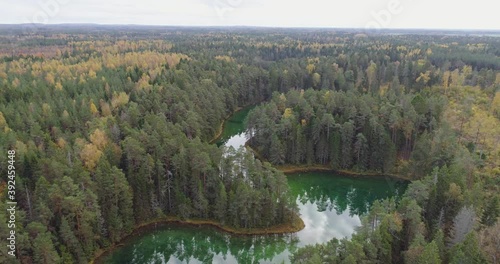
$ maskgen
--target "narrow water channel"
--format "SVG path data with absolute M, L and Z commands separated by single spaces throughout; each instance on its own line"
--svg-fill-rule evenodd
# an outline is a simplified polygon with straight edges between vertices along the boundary
M 361 224 L 360 216 L 368 211 L 374 200 L 397 196 L 403 193 L 407 183 L 383 177 L 350 177 L 332 173 L 307 172 L 288 175 L 288 183 L 292 193 L 295 197 L 302 218 L 306 228 L 294 234 L 257 236 L 241 236 L 229 234 L 210 227 L 173 224 L 165 224 L 136 237 L 130 239 L 121 247 L 103 260 L 104 263 L 261 263 L 289 263 L 289 255 L 300 247 L 313 244 L 326 242 L 334 238 L 349 238 Z M 216 144 L 237 147 L 244 145 L 246 138 L 243 121 L 251 108 L 247 108 L 234 114 L 225 124 L 223 133 Z

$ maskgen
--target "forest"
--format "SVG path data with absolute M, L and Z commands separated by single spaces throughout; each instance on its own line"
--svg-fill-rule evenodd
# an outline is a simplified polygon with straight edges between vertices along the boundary
M 182 220 L 201 219 L 246 232 L 285 224 L 297 229 L 297 208 L 290 196 L 286 176 L 279 168 L 289 166 L 315 166 L 364 174 L 396 175 L 412 181 L 402 199 L 377 201 L 362 219 L 362 225 L 353 237 L 298 249 L 291 259 L 291 263 L 498 263 L 500 258 L 500 196 L 500 38 L 493 36 L 403 33 L 393 34 L 369 34 L 354 30 L 300 29 L 138 27 L 120 26 L 44 26 L 33 32 L 19 26 L 0 28 L 0 175 L 7 175 L 9 161 L 8 150 L 15 150 L 17 218 L 16 223 L 16 259 L 9 256 L 5 247 L 0 250 L 0 263 L 87 263 L 105 249 L 118 243 L 138 226 L 154 219 L 173 217 Z M 218 147 L 212 143 L 225 119 L 239 108 L 256 104 L 245 122 L 251 134 L 246 146 L 252 150 Z M 1 177 L 0 190 L 2 197 L 8 196 L 7 177 Z M 7 204 L 1 203 L 0 222 L 8 222 Z M 0 237 L 8 237 L 7 224 L 1 224 Z

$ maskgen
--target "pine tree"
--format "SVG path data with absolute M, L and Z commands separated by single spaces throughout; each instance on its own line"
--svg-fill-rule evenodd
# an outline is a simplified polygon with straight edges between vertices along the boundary
M 483 254 L 479 245 L 475 234 L 471 232 L 465 238 L 462 242 L 454 246 L 451 251 L 450 256 L 451 258 L 450 263 L 455 264 L 467 264 L 471 263 L 472 264 L 487 263 L 487 261 Z
M 51 236 L 49 232 L 45 232 L 37 235 L 33 242 L 33 259 L 35 263 L 48 264 L 59 263 L 60 257 L 55 249 Z
M 418 258 L 416 264 L 441 264 L 441 260 L 439 254 L 439 250 L 437 246 L 435 241 L 432 241 L 425 246 L 421 254 Z
M 226 222 L 227 206 L 227 195 L 224 184 L 220 181 L 218 187 L 218 192 L 216 198 L 214 212 L 215 217 L 223 224 Z
M 62 240 L 70 252 L 77 263 L 84 263 L 86 260 L 81 245 L 78 240 L 70 226 L 66 218 L 61 219 L 60 231 L 59 232 L 61 240 Z
M 500 204 L 499 200 L 500 200 L 498 195 L 496 195 L 491 199 L 489 199 L 484 209 L 483 214 L 481 218 L 481 223 L 484 225 L 488 226 L 492 226 L 496 223 L 498 218 L 500 215 Z

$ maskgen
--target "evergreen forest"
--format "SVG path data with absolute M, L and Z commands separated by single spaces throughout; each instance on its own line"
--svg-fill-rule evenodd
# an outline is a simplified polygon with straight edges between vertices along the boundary
M 16 258 L 12 258 L 4 245 L 0 250 L 0 263 L 88 263 L 103 251 L 115 245 L 137 228 L 158 219 L 199 220 L 241 233 L 285 227 L 290 232 L 300 227 L 301 221 L 283 170 L 287 168 L 318 168 L 364 175 L 387 175 L 412 181 L 400 200 L 389 199 L 375 202 L 362 219 L 362 225 L 351 239 L 334 239 L 327 243 L 297 249 L 289 261 L 296 263 L 500 263 L 500 248 L 500 40 L 499 36 L 451 34 L 444 32 L 396 32 L 392 34 L 334 29 L 218 28 L 63 25 L 41 26 L 34 32 L 24 26 L 0 26 L 0 176 L 0 195 L 6 199 L 10 193 L 7 176 L 15 166 L 16 230 Z M 212 144 L 220 133 L 223 122 L 237 110 L 256 104 L 245 122 L 250 135 L 245 148 L 236 149 Z M 0 203 L 0 223 L 8 223 L 9 217 L 6 203 Z M 0 224 L 1 240 L 9 236 L 7 224 Z

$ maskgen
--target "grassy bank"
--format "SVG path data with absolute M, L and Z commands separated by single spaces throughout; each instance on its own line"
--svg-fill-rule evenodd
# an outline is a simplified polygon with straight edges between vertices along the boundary
M 408 181 L 412 180 L 407 177 L 399 175 L 385 173 L 367 172 L 358 172 L 347 170 L 337 170 L 333 169 L 326 165 L 320 165 L 316 164 L 310 165 L 291 165 L 287 165 L 275 166 L 275 168 L 287 174 L 293 173 L 322 171 L 327 172 L 333 172 L 344 175 L 355 177 L 365 177 L 369 176 L 378 177 L 390 177 Z
M 226 116 L 219 126 L 213 139 L 208 142 L 211 144 L 213 144 L 222 136 L 226 122 L 229 119 L 236 113 L 241 110 L 245 108 L 243 107 L 237 107 L 233 112 Z
M 272 165 L 277 169 L 281 171 L 286 174 L 294 173 L 309 172 L 332 172 L 344 175 L 355 177 L 365 177 L 369 176 L 378 177 L 389 177 L 403 180 L 407 181 L 411 181 L 411 179 L 405 176 L 393 174 L 386 173 L 368 172 L 361 172 L 346 170 L 338 170 L 334 169 L 327 165 L 317 164 L 313 164 L 309 165 L 305 164 L 298 165 L 288 164 L 282 165 Z M 248 150 L 252 151 L 255 157 L 260 160 L 264 162 L 266 161 L 259 152 L 250 146 L 247 140 L 245 146 Z
M 123 238 L 118 242 L 105 249 L 101 249 L 96 252 L 94 259 L 89 262 L 90 264 L 99 263 L 100 258 L 104 257 L 111 253 L 118 248 L 124 245 L 125 241 L 143 233 L 143 232 L 172 223 L 184 225 L 201 226 L 210 226 L 218 229 L 222 231 L 236 235 L 260 235 L 279 234 L 294 233 L 302 230 L 305 226 L 304 222 L 298 215 L 294 215 L 291 222 L 266 228 L 236 228 L 221 224 L 214 220 L 204 219 L 188 219 L 182 220 L 181 218 L 174 216 L 168 216 L 140 224 L 135 226 L 134 230 L 128 235 Z

